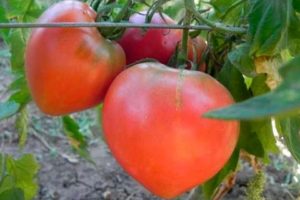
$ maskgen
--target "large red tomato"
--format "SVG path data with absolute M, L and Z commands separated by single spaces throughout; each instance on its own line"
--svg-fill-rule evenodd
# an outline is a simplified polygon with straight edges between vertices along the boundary
M 158 63 L 141 63 L 125 70 L 113 81 L 105 98 L 103 112 L 103 122 L 104 134 L 109 147 L 119 163 L 128 173 L 156 195 L 165 198 L 172 198 L 206 181 L 217 173 L 225 164 L 234 150 L 239 134 L 239 121 L 227 121 L 205 118 L 201 115 L 210 110 L 230 105 L 234 102 L 229 92 L 218 82 L 208 75 L 198 71 L 182 70 L 174 69 Z
M 166 65 L 174 52 L 179 41 L 181 42 L 182 30 L 167 29 L 151 29 L 145 30 L 138 28 L 128 28 L 118 42 L 123 48 L 125 52 L 127 64 L 130 64 L 139 60 L 147 58 L 152 58 L 157 60 Z M 151 23 L 156 24 L 175 24 L 175 21 L 171 19 L 171 18 L 164 14 L 163 19 L 159 13 L 155 13 L 152 18 Z M 137 13 L 130 17 L 129 22 L 137 24 L 145 23 L 146 12 L 141 13 L 143 14 Z
M 102 101 L 107 90 L 114 77 L 125 67 L 125 56 L 121 47 L 117 44 L 107 40 L 100 35 L 96 28 L 82 28 L 38 28 L 33 30 L 27 45 L 26 54 L 26 73 L 33 99 L 41 110 L 46 113 L 52 115 L 61 115 L 86 109 L 96 105 Z M 39 23 L 68 22 L 95 22 L 96 14 L 87 4 L 77 1 L 61 1 L 46 10 L 38 21 Z

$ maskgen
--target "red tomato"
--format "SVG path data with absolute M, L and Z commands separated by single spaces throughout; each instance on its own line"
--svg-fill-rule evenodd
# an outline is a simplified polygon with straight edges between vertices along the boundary
M 26 73 L 31 93 L 34 100 L 40 109 L 44 112 L 51 115 L 62 115 L 86 109 L 94 106 L 102 101 L 107 90 L 114 77 L 125 67 L 125 56 L 121 47 L 117 44 L 107 40 L 100 35 L 96 28 L 82 28 L 38 28 L 33 30 L 27 45 L 26 54 Z M 61 1 L 46 10 L 37 22 L 41 23 L 68 22 L 95 22 L 96 14 L 87 4 L 77 1 Z
M 125 70 L 113 81 L 104 100 L 103 117 L 104 136 L 113 154 L 122 167 L 133 177 L 153 193 L 163 198 L 172 198 L 206 181 L 215 175 L 225 164 L 234 150 L 239 134 L 239 121 L 227 121 L 204 118 L 202 114 L 210 110 L 230 105 L 234 102 L 229 92 L 218 82 L 208 75 L 198 71 L 182 70 L 174 69 L 158 63 L 141 63 Z
M 123 48 L 125 52 L 127 64 L 130 64 L 139 60 L 147 58 L 152 58 L 157 60 L 166 65 L 174 52 L 179 41 L 181 42 L 182 30 L 167 29 L 151 29 L 145 30 L 138 28 L 128 28 L 118 42 Z M 156 24 L 175 24 L 175 21 L 171 19 L 171 18 L 164 14 L 162 19 L 159 13 L 155 13 L 152 19 L 151 23 Z M 146 14 L 144 11 L 143 14 L 136 13 L 130 17 L 129 22 L 137 24 L 144 23 L 145 21 Z

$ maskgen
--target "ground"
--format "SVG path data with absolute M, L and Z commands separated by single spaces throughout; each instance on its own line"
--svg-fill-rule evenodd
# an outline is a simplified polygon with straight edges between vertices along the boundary
M 157 200 L 161 199 L 151 194 L 126 174 L 114 159 L 101 136 L 101 127 L 98 122 L 99 117 L 96 109 L 74 115 L 81 125 L 89 140 L 90 145 L 89 150 L 93 159 L 96 164 L 95 166 L 88 162 L 78 157 L 71 149 L 67 139 L 63 133 L 60 119 L 43 115 L 32 102 L 29 107 L 29 137 L 23 152 L 27 152 L 35 154 L 41 166 L 38 177 L 38 181 L 40 186 L 36 200 L 145 200 Z M 299 195 L 299 185 L 296 179 L 298 175 L 293 172 L 297 169 L 297 164 L 290 158 L 282 156 L 272 156 L 271 165 L 265 169 L 267 176 L 267 182 L 264 194 L 265 198 L 269 200 L 295 200 Z M 0 122 L 0 151 L 19 156 L 21 152 L 18 146 L 18 138 L 16 130 L 14 126 L 15 121 L 14 117 Z M 237 176 L 237 180 L 235 185 L 224 198 L 226 200 L 241 200 L 246 198 L 245 193 L 248 181 L 252 177 L 253 172 L 250 166 L 245 162 L 240 162 L 240 171 Z M 0 102 L 5 101 L 8 96 L 7 89 L 12 77 L 10 73 L 8 60 L 0 57 Z M 189 196 L 189 192 L 180 198 L 186 200 Z M 1 45 L 0 50 L 5 48 Z

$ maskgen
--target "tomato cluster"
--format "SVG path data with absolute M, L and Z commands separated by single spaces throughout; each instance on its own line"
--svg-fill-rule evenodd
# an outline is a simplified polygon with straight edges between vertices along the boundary
M 166 66 L 182 37 L 182 30 L 155 29 L 145 30 L 133 28 L 127 29 L 118 44 L 105 39 L 99 33 L 96 28 L 38 28 L 32 31 L 26 50 L 26 73 L 32 97 L 40 109 L 44 112 L 51 115 L 62 115 L 90 108 L 104 101 L 103 116 L 104 135 L 107 143 L 113 154 L 120 164 L 128 173 L 156 195 L 166 198 L 172 198 L 206 181 L 213 176 L 222 168 L 229 158 L 236 144 L 239 132 L 239 122 L 208 119 L 201 116 L 210 110 L 226 106 L 234 102 L 229 92 L 216 80 L 203 72 L 184 69 L 176 69 Z M 62 1 L 52 6 L 40 17 L 39 22 L 43 23 L 52 22 L 91 22 L 95 20 L 96 14 L 87 4 L 76 1 Z M 189 39 L 188 55 L 191 60 L 200 60 L 206 45 L 201 38 Z M 155 14 L 152 19 L 152 23 L 162 23 L 171 24 L 175 23 L 170 17 Z M 129 64 L 145 58 L 154 58 L 160 62 L 138 63 L 125 70 L 125 60 Z M 133 23 L 144 23 L 145 15 L 135 14 L 129 19 Z

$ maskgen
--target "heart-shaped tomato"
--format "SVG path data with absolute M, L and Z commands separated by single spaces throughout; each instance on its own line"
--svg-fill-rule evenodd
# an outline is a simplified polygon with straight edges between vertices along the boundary
M 182 70 L 174 69 L 158 63 L 141 63 L 125 70 L 113 81 L 104 100 L 103 121 L 104 134 L 109 147 L 119 163 L 134 178 L 155 194 L 164 198 L 172 198 L 206 181 L 215 175 L 225 164 L 234 150 L 239 134 L 239 122 L 210 119 L 202 117 L 203 113 L 232 104 L 234 102 L 229 92 L 218 82 L 210 76 L 198 71 Z

